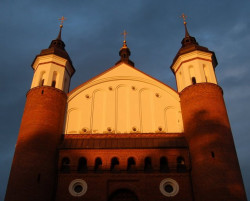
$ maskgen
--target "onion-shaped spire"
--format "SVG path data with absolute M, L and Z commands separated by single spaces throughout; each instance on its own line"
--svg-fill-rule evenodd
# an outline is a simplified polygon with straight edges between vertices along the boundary
M 119 61 L 115 64 L 117 64 L 121 62 L 127 63 L 128 64 L 132 66 L 134 66 L 134 64 L 129 58 L 129 57 L 131 53 L 128 47 L 127 48 L 126 40 L 126 36 L 128 33 L 124 30 L 125 31 L 121 34 L 124 35 L 123 45 L 119 52 L 120 57 L 121 57 Z

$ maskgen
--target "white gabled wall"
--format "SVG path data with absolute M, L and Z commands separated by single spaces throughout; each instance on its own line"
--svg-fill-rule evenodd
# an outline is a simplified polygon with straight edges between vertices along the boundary
M 68 108 L 66 113 L 65 128 L 65 134 L 85 134 L 89 133 L 93 134 L 112 133 L 116 134 L 125 133 L 178 133 L 183 132 L 183 125 L 180 105 L 180 101 L 178 93 L 169 87 L 162 83 L 125 64 L 121 64 L 115 68 L 78 87 L 69 94 L 68 99 Z

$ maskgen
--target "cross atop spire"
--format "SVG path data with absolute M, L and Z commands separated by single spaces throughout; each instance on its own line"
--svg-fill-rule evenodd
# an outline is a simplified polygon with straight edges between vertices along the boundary
M 60 26 L 61 29 L 63 26 L 63 24 L 66 19 L 63 15 L 60 19 L 59 17 L 59 21 L 61 21 Z
M 63 15 L 60 19 L 59 17 L 59 21 L 61 21 L 60 25 L 60 29 L 57 39 L 60 40 L 61 40 L 61 35 L 63 24 L 66 19 Z
M 124 36 L 124 42 L 126 42 L 126 37 L 128 33 L 128 31 L 127 33 L 126 30 L 122 31 L 124 32 L 120 34 Z
M 132 66 L 134 66 L 134 63 L 129 59 L 130 53 L 131 55 L 129 48 L 127 46 L 126 41 L 126 37 L 128 33 L 128 31 L 127 33 L 125 29 L 123 32 L 123 33 L 120 34 L 124 36 L 123 44 L 122 48 L 120 48 L 119 54 L 121 58 L 116 64 L 120 63 L 121 62 L 127 63 L 128 64 Z
M 185 29 L 185 37 L 189 37 L 190 36 L 188 32 L 187 26 L 186 23 L 187 25 L 186 19 L 187 17 L 184 13 L 179 17 L 183 18 L 183 21 Z
M 186 19 L 187 17 L 184 13 L 179 17 L 183 18 L 184 24 L 186 24 Z
M 128 33 L 128 31 L 127 33 L 125 29 L 123 32 L 123 33 L 120 34 L 124 36 L 123 45 L 122 49 L 123 48 L 127 48 L 126 41 L 126 37 Z

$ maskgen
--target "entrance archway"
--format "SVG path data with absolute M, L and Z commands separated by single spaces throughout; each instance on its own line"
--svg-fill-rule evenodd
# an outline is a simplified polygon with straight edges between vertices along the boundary
M 117 190 L 111 194 L 108 200 L 109 201 L 139 201 L 139 200 L 134 192 L 128 189 L 119 189 Z

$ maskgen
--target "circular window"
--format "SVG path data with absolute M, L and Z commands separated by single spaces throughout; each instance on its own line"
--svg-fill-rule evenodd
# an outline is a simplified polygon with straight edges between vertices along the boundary
M 176 195 L 179 191 L 179 187 L 178 183 L 174 180 L 170 178 L 167 178 L 162 180 L 159 187 L 161 192 L 164 196 L 171 197 Z
M 69 191 L 72 196 L 77 196 L 77 197 L 81 196 L 85 194 L 87 190 L 87 184 L 84 180 L 80 179 L 76 179 L 72 181 L 69 186 Z

